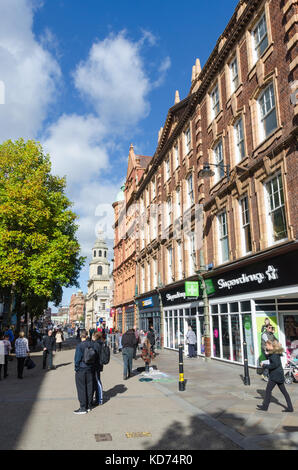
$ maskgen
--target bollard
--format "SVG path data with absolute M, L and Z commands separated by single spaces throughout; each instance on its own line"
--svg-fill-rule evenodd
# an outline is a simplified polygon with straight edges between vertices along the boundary
M 245 340 L 243 342 L 244 361 L 244 385 L 250 385 L 250 380 L 248 364 L 247 351 L 247 344 Z
M 179 346 L 179 391 L 184 391 L 185 389 L 185 385 L 183 367 L 183 346 L 181 343 Z

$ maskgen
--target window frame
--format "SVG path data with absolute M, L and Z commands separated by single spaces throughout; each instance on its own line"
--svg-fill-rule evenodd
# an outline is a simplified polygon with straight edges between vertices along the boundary
M 184 132 L 184 141 L 185 151 L 185 155 L 188 155 L 192 148 L 191 135 L 191 131 L 190 124 Z
M 220 139 L 213 148 L 213 157 L 214 163 L 219 166 L 215 166 L 216 171 L 215 172 L 216 178 L 216 182 L 220 181 L 225 175 L 225 167 L 220 165 L 224 165 L 223 143 L 222 139 Z M 217 149 L 218 149 L 221 148 L 221 160 L 218 160 L 218 156 Z
M 229 253 L 229 240 L 228 221 L 227 212 L 228 211 L 224 210 L 217 215 L 218 235 L 219 257 L 220 264 L 229 261 L 230 258 Z M 227 257 L 225 260 L 223 255 L 224 251 L 223 248 L 223 244 L 224 240 L 227 240 Z M 224 216 L 225 221 L 222 225 L 221 221 Z M 226 233 L 224 233 L 224 228 L 226 228 Z
M 265 52 L 269 45 L 269 41 L 268 28 L 266 15 L 264 11 L 257 22 L 254 26 L 251 32 L 252 40 L 252 46 L 253 64 L 255 64 Z M 262 37 L 258 39 L 258 43 L 256 40 L 256 31 L 259 27 L 260 25 L 264 20 L 265 26 L 265 33 Z M 267 44 L 261 53 L 260 47 L 259 47 L 264 40 L 266 37 L 267 39 Z
M 259 130 L 260 128 L 259 136 L 261 142 L 267 139 L 278 127 L 278 117 L 275 92 L 274 84 L 272 80 L 262 91 L 259 95 L 257 99 L 258 112 L 259 120 Z M 266 133 L 266 120 L 273 111 L 275 112 L 275 117 L 276 125 L 270 132 Z M 270 109 L 265 111 L 263 116 L 263 104 L 266 108 L 268 101 L 273 104 Z M 267 101 L 265 96 L 269 89 L 269 99 Z M 273 93 L 270 93 L 271 89 Z
M 242 255 L 246 255 L 252 252 L 252 240 L 251 223 L 250 212 L 248 196 L 247 194 L 242 197 L 239 200 L 240 221 L 241 227 L 241 235 Z M 246 242 L 246 234 L 245 232 L 248 227 L 249 232 L 250 244 L 251 245 L 250 249 L 251 250 L 247 249 Z M 247 205 L 243 211 L 243 203 L 246 199 Z
M 240 82 L 237 54 L 236 53 L 230 62 L 229 67 L 230 73 L 231 91 L 231 95 L 238 89 Z M 233 74 L 233 64 L 236 64 L 236 70 L 237 72 L 235 76 Z M 237 84 L 235 86 L 235 80 L 237 80 Z
M 284 190 L 284 186 L 281 173 L 279 172 L 272 177 L 264 182 L 266 211 L 266 217 L 267 225 L 270 229 L 269 235 L 270 239 L 268 240 L 270 245 L 280 243 L 288 239 L 288 231 L 286 215 L 286 211 Z M 284 230 L 286 234 L 285 236 L 276 240 L 274 236 L 274 228 L 272 214 L 278 210 L 282 210 L 282 217 L 284 221 Z M 272 209 L 271 204 L 271 200 L 275 203 L 275 198 L 276 190 L 274 193 L 273 183 L 276 179 L 277 183 L 278 189 L 278 198 L 281 203 L 282 200 L 282 203 Z M 269 194 L 268 188 L 269 184 L 273 190 L 272 194 Z M 280 195 L 282 191 L 282 199 Z
M 238 118 L 234 124 L 233 128 L 234 130 L 235 147 L 236 165 L 240 162 L 246 157 L 245 138 L 244 129 L 243 118 L 242 116 Z M 239 139 L 239 135 L 238 128 L 239 123 L 241 123 L 242 139 Z M 241 148 L 243 148 L 243 156 L 241 153 Z
M 219 87 L 218 82 L 213 88 L 210 93 L 211 112 L 211 116 L 212 120 L 216 118 L 220 111 L 220 104 Z M 215 102 L 214 100 L 214 96 L 217 96 L 217 100 Z M 216 92 L 217 90 L 217 94 Z
M 188 208 L 192 207 L 192 206 L 194 203 L 194 188 L 193 175 L 191 172 L 187 177 L 186 181 L 187 183 L 187 204 Z M 191 185 L 189 183 L 191 180 Z M 191 186 L 191 190 L 190 187 L 190 185 Z

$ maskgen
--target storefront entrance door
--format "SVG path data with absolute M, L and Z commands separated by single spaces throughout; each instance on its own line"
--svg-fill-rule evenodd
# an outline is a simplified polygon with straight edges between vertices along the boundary
M 293 314 L 285 313 L 280 313 L 279 317 L 280 337 L 280 341 L 288 356 L 289 357 L 293 351 L 293 350 L 298 348 L 298 312 L 294 312 Z M 282 359 L 283 365 L 285 365 L 286 359 L 285 354 Z

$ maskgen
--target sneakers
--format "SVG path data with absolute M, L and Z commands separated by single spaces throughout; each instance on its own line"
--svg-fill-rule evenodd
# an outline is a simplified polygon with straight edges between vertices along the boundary
M 87 414 L 87 410 L 85 410 L 80 408 L 76 410 L 72 413 L 79 415 L 86 414 Z
M 257 410 L 266 411 L 269 409 L 267 408 L 266 408 L 262 405 L 257 405 Z

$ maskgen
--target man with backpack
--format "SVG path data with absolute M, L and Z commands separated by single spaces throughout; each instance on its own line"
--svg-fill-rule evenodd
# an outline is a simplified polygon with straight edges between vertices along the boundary
M 92 407 L 93 387 L 93 379 L 95 367 L 98 360 L 97 353 L 92 344 L 89 338 L 86 330 L 81 330 L 81 341 L 76 348 L 74 361 L 75 365 L 75 380 L 80 408 L 74 411 L 74 414 L 85 414 L 91 411 Z
M 100 374 L 103 370 L 104 365 L 108 364 L 110 357 L 110 350 L 108 346 L 104 340 L 103 341 L 103 336 L 102 332 L 95 332 L 92 336 L 92 343 L 97 355 L 94 369 L 93 378 L 93 397 L 95 393 L 95 398 L 92 402 L 93 407 L 103 404 L 103 390 L 101 381 Z

